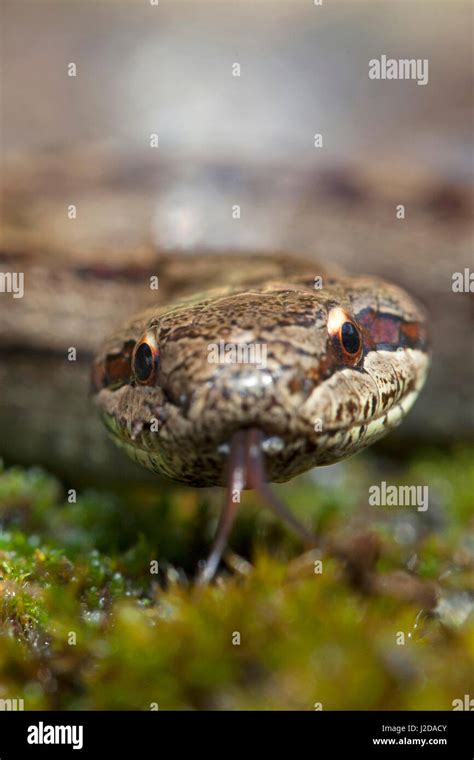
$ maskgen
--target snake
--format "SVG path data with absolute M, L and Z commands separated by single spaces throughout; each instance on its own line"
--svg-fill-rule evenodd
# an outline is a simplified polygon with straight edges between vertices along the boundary
M 295 255 L 275 257 L 252 253 L 226 260 L 233 282 L 175 300 L 159 302 L 130 318 L 105 341 L 93 362 L 92 383 L 95 402 L 113 440 L 136 462 L 152 471 L 192 486 L 227 486 L 227 494 L 212 553 L 206 565 L 206 580 L 214 574 L 227 539 L 242 489 L 253 488 L 305 539 L 310 535 L 269 488 L 268 482 L 284 482 L 312 468 L 336 463 L 368 447 L 400 423 L 415 401 L 425 381 L 430 362 L 430 350 L 425 311 L 403 289 L 377 277 L 334 274 L 312 261 Z

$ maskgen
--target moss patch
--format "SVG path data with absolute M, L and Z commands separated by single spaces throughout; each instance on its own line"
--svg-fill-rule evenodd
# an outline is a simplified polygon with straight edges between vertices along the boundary
M 119 493 L 88 491 L 73 496 L 55 478 L 37 469 L 11 468 L 0 473 L 0 699 L 24 698 L 26 709 L 312 709 L 320 705 L 325 709 L 451 709 L 452 701 L 471 691 L 474 677 L 474 598 L 473 451 L 465 447 L 448 452 L 426 451 L 387 473 L 386 464 L 370 453 L 279 488 L 283 499 L 325 538 L 326 551 L 301 555 L 301 544 L 248 493 L 231 541 L 232 553 L 216 584 L 204 589 L 192 584 L 197 562 L 206 556 L 222 493 L 146 484 Z M 382 479 L 394 483 L 424 484 L 429 486 L 430 506 L 424 514 L 411 507 L 368 507 L 368 487 Z

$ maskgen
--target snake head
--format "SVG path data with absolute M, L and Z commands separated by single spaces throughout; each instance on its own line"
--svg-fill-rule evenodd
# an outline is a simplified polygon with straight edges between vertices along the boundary
M 307 277 L 300 276 L 244 289 L 222 288 L 174 305 L 152 309 L 138 316 L 108 341 L 94 363 L 93 386 L 98 406 L 115 441 L 136 461 L 150 469 L 194 485 L 223 485 L 230 440 L 237 430 L 259 429 L 268 480 L 283 481 L 317 465 L 331 464 L 362 450 L 400 423 L 420 391 L 430 362 L 424 312 L 402 289 L 373 277 L 326 279 L 322 288 L 315 291 L 313 273 Z

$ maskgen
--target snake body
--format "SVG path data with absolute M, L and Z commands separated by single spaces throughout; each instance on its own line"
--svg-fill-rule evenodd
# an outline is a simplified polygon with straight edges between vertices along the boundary
M 130 319 L 105 342 L 95 359 L 93 370 L 94 399 L 113 438 L 137 463 L 176 480 L 195 486 L 224 485 L 231 438 L 239 431 L 254 428 L 260 431 L 267 480 L 283 482 L 315 466 L 332 464 L 364 449 L 399 424 L 416 399 L 430 366 L 425 314 L 420 306 L 402 289 L 374 276 L 333 275 L 310 260 L 293 256 L 247 255 L 216 262 L 218 287 L 177 300 L 161 301 L 158 293 L 155 304 Z M 210 349 L 214 347 L 265 347 L 265 362 L 249 361 L 248 355 L 221 356 L 219 361 L 210 361 Z M 190 258 L 188 272 L 192 282 L 193 264 Z

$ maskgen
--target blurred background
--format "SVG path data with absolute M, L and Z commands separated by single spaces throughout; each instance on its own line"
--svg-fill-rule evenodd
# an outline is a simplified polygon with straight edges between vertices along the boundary
M 8 0 L 3 5 L 4 118 L 3 127 L 4 151 L 20 153 L 70 147 L 77 143 L 105 141 L 128 150 L 143 148 L 150 132 L 160 132 L 162 154 L 181 163 L 191 160 L 286 164 L 301 168 L 346 160 L 395 161 L 404 166 L 414 163 L 456 180 L 469 180 L 471 98 L 471 3 L 455 1 L 449 4 L 432 0 L 417 2 L 332 2 L 323 7 L 306 1 L 282 2 L 161 2 L 156 6 L 142 0 L 67 2 Z M 429 58 L 429 84 L 425 87 L 402 81 L 376 81 L 368 79 L 368 60 L 381 54 L 397 58 Z M 312 135 L 317 130 L 326 136 L 322 153 L 312 150 Z M 74 83 L 65 75 L 68 62 L 76 62 L 78 73 Z M 233 62 L 241 63 L 241 78 L 231 78 Z

